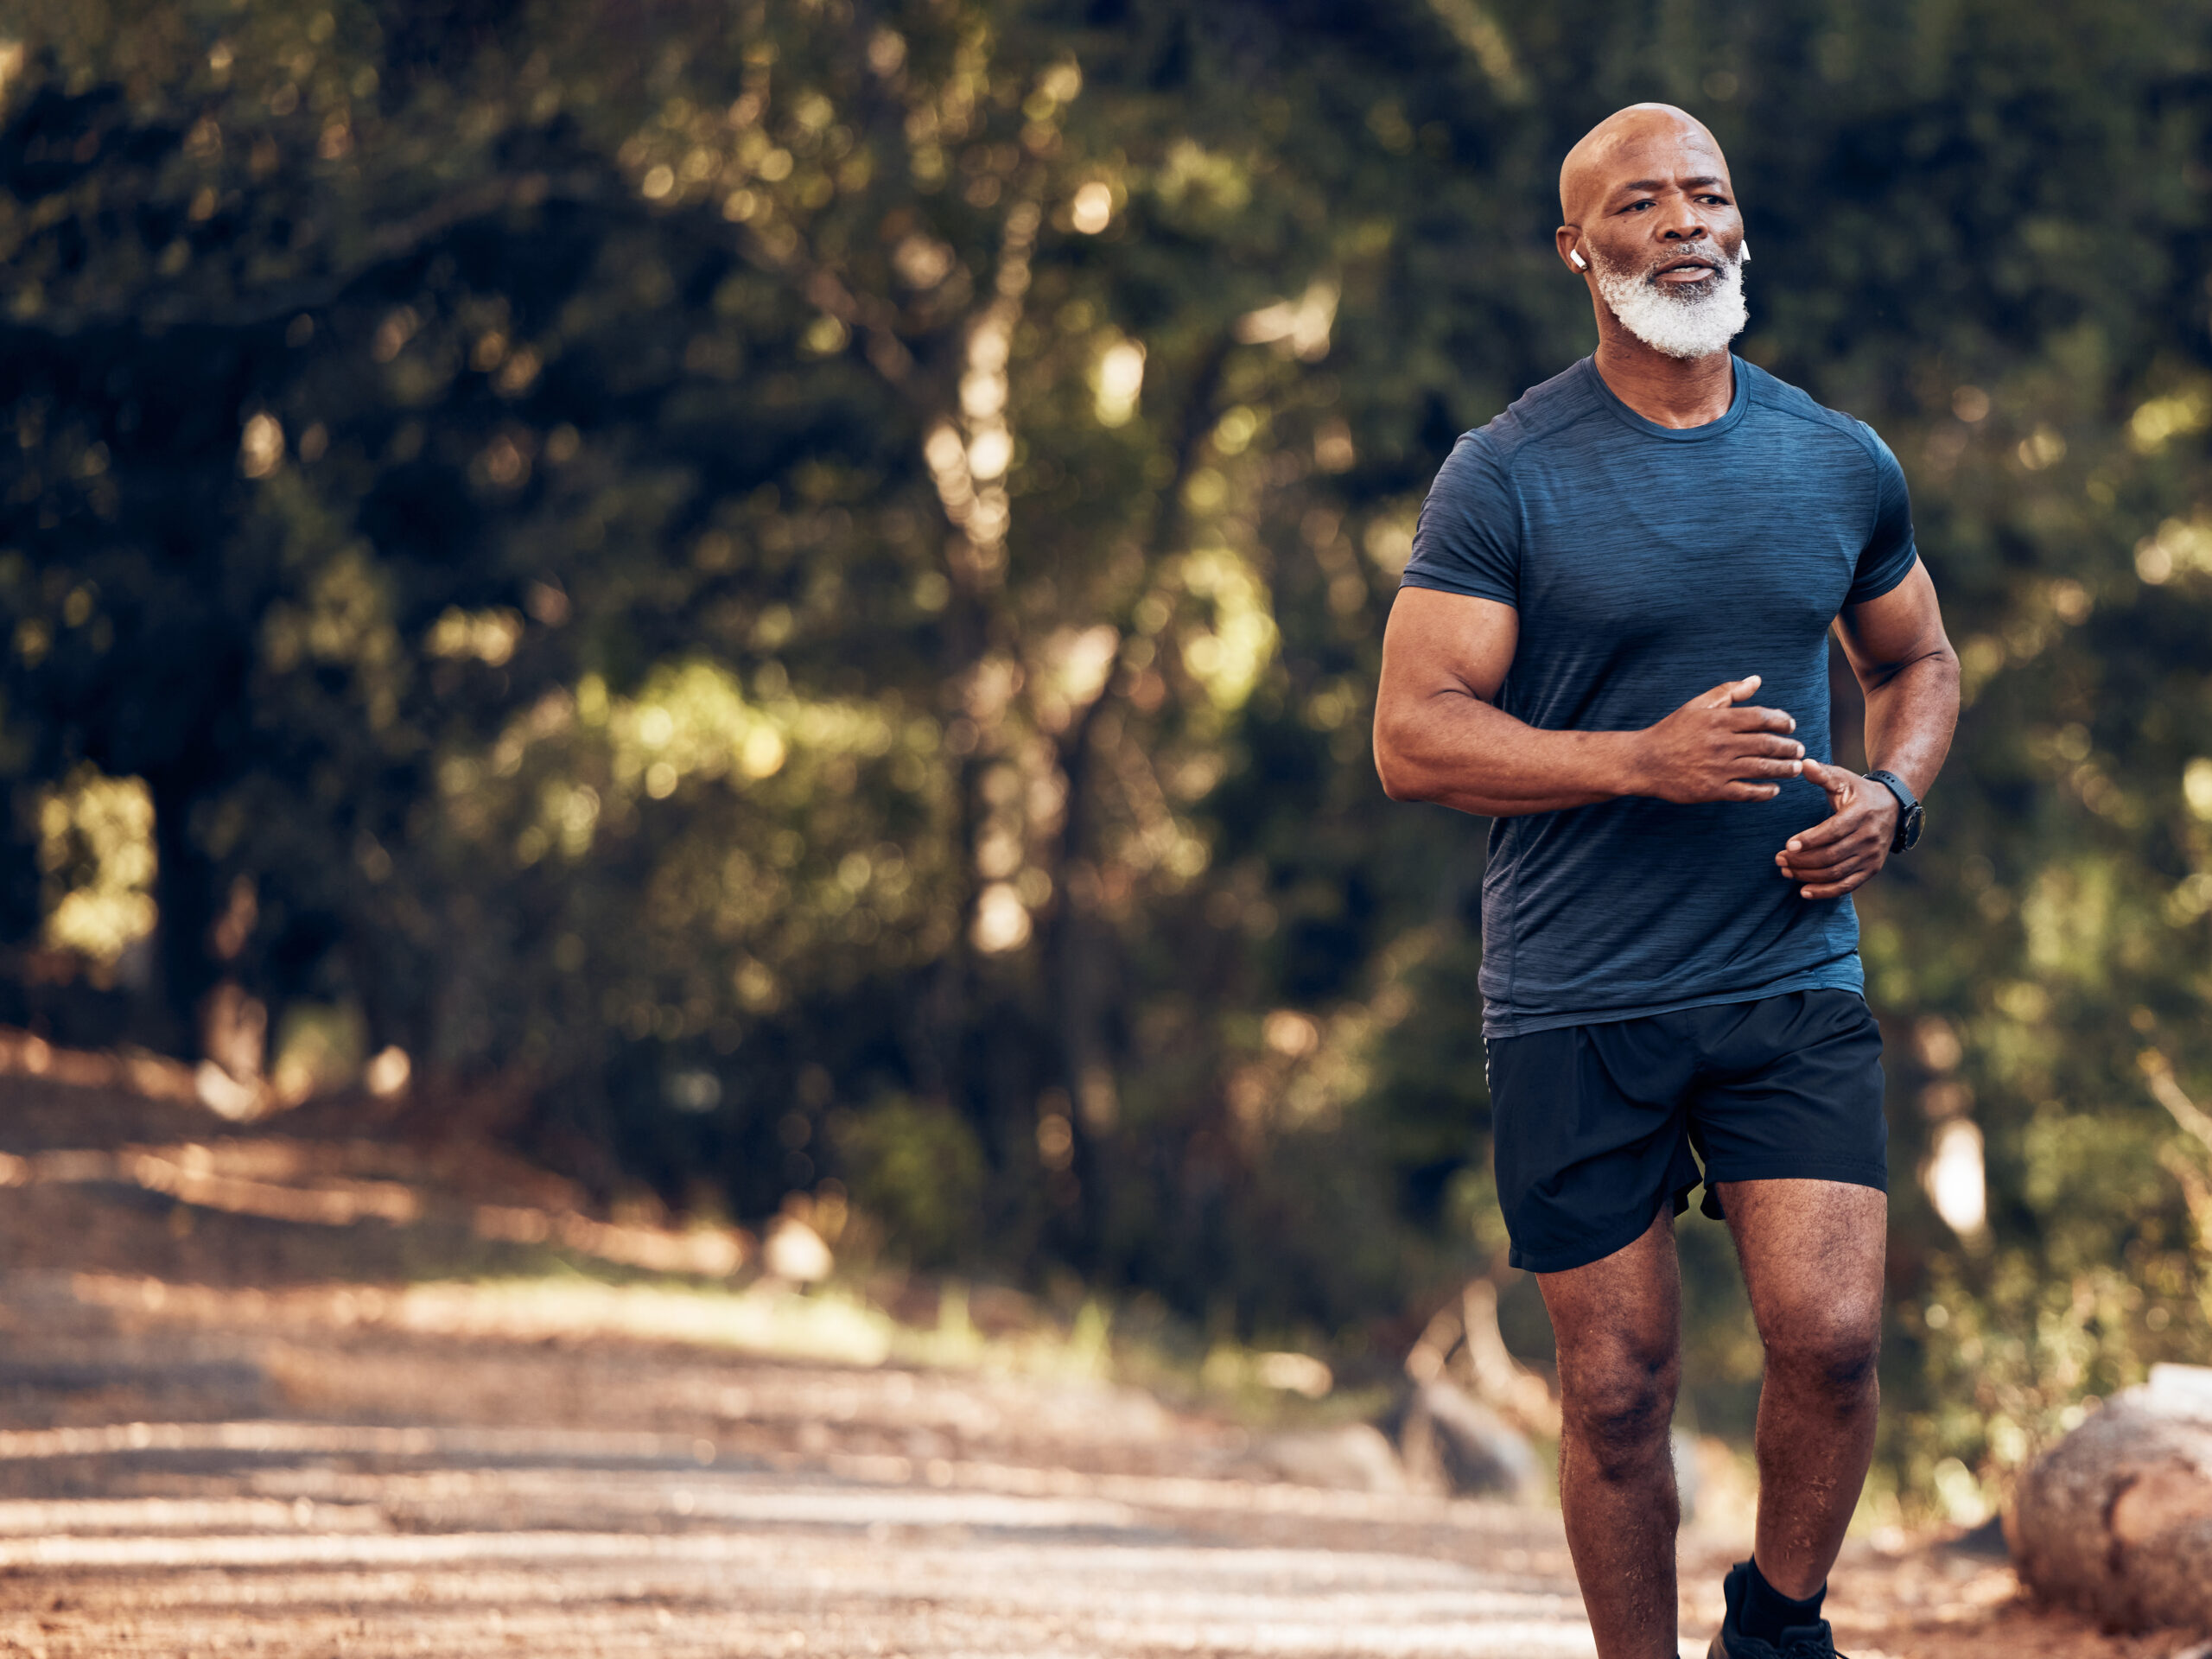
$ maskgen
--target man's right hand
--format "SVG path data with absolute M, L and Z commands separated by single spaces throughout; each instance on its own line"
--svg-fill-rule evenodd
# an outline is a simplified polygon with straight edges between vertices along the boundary
M 1743 705 L 1761 683 L 1757 676 L 1724 683 L 1698 696 L 1639 734 L 1637 793 L 1679 804 L 1771 799 L 1780 791 L 1777 779 L 1802 776 L 1804 746 L 1787 734 L 1795 730 L 1795 719 L 1783 710 Z

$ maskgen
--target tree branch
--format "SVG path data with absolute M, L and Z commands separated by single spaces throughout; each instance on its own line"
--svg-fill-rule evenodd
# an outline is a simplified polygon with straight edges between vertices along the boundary
M 2147 1048 L 2139 1056 L 2139 1063 L 2145 1074 L 2149 1090 L 2181 1128 L 2209 1148 L 2212 1150 L 2212 1116 L 2200 1108 L 2179 1085 L 2168 1057 L 2159 1051 Z

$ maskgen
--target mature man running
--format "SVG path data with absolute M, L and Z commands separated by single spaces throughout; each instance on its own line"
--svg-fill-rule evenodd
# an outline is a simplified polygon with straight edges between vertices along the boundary
M 1835 1652 L 1820 1603 L 1872 1452 L 1886 1208 L 1880 1037 L 1864 1001 L 1852 893 L 1911 843 L 1955 722 L 1958 672 L 1929 578 L 1917 560 L 1902 469 L 1872 430 L 1731 355 L 1748 251 L 1726 162 L 1712 134 L 1680 109 L 1643 104 L 1610 117 L 1574 147 L 1562 167 L 1558 255 L 1591 289 L 1599 348 L 1458 442 L 1430 491 L 1385 641 L 1375 748 L 1387 792 L 1493 818 L 1484 893 L 1483 992 L 1497 1184 L 1516 1265 L 1535 1272 L 1556 1332 L 1565 1419 L 1560 1478 L 1567 1536 L 1602 1659 L 1675 1659 L 1678 1507 L 1668 1438 L 1679 1376 L 1680 1287 L 1672 1223 L 1701 1179 L 1705 1210 L 1731 1227 L 1767 1358 L 1756 1433 L 1761 1487 L 1753 1558 L 1730 1571 L 1714 1656 L 1805 1659 Z M 1833 625 L 1866 695 L 1866 776 L 1830 765 L 1827 634 Z

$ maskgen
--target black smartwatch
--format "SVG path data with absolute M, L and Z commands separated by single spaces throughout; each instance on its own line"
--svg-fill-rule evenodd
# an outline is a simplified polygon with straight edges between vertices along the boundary
M 1922 832 L 1924 813 L 1922 804 L 1902 779 L 1886 770 L 1875 770 L 1864 774 L 1867 779 L 1881 785 L 1895 797 L 1901 807 L 1901 816 L 1890 849 L 1891 855 L 1907 851 L 1915 846 Z

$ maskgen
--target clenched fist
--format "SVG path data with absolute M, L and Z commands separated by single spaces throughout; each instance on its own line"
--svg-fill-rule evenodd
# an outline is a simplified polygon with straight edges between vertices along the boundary
M 1743 704 L 1761 684 L 1758 675 L 1723 683 L 1695 698 L 1640 734 L 1638 793 L 1678 804 L 1770 799 L 1779 792 L 1779 779 L 1800 776 L 1804 769 L 1805 746 L 1789 736 L 1796 723 L 1786 711 Z

